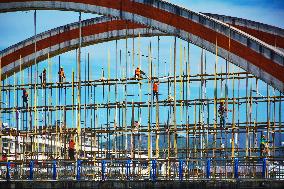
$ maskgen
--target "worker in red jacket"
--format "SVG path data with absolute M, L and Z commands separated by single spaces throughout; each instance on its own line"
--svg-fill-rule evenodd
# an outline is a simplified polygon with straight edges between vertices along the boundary
M 73 139 L 72 138 L 69 142 L 69 159 L 71 160 L 75 160 L 75 156 L 74 158 L 75 152 L 75 143 Z

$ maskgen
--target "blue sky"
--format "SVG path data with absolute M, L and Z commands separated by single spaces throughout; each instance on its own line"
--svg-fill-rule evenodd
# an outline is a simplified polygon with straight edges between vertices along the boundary
M 203 1 L 193 0 L 174 0 L 169 2 L 171 2 L 197 12 L 203 12 L 221 14 L 244 18 L 284 28 L 284 1 L 270 0 L 234 0 L 230 1 L 218 0 L 207 0 Z M 34 35 L 33 16 L 33 11 L 26 11 L 24 12 L 20 12 L 4 13 L 0 14 L 0 50 L 4 49 L 11 45 Z M 38 11 L 37 16 L 37 33 L 73 22 L 78 21 L 78 13 L 57 11 Z M 89 47 L 83 49 L 82 54 L 82 62 L 86 61 L 85 57 L 87 53 L 90 53 L 91 62 L 97 63 L 92 65 L 97 74 L 93 74 L 94 79 L 99 79 L 101 67 L 107 70 L 107 53 L 106 49 L 110 49 L 111 54 L 114 53 L 113 48 L 115 44 L 114 41 Z M 76 53 L 73 51 L 61 55 L 62 64 L 66 70 L 66 74 L 70 76 L 72 69 L 75 69 Z M 164 37 L 163 45 L 161 45 L 161 56 L 169 63 L 169 50 L 172 45 L 173 40 L 170 38 Z M 154 48 L 153 57 L 157 57 L 156 50 L 157 47 L 155 43 L 156 38 L 150 38 L 146 39 L 143 39 L 141 50 L 143 54 L 147 54 L 147 46 L 151 41 Z M 191 62 L 197 65 L 199 66 L 201 49 L 192 46 Z M 192 89 L 197 89 L 192 91 L 192 98 L 198 98 L 199 92 L 199 84 L 193 85 L 192 84 Z M 208 52 L 208 62 L 214 62 L 216 57 Z M 82 14 L 82 19 L 91 18 L 98 15 L 86 14 Z M 213 84 L 208 86 L 208 96 L 212 97 Z M 219 70 L 224 70 L 224 60 L 219 59 L 220 63 Z M 106 113 L 101 112 L 98 117 L 103 121 L 104 121 Z M 139 89 L 130 87 L 129 93 L 132 94 Z M 198 66 L 196 66 L 191 72 L 196 73 L 200 72 Z M 186 42 L 178 41 L 178 46 L 186 46 Z M 121 40 L 119 48 L 123 49 L 125 42 Z M 114 63 L 111 63 L 111 70 L 113 74 L 115 70 Z M 46 61 L 40 64 L 40 70 L 44 66 L 46 66 Z M 51 61 L 57 63 L 58 57 L 54 57 Z M 259 119 L 266 120 L 266 115 L 262 116 L 259 116 Z M 53 64 L 53 70 L 57 69 L 59 65 Z M 102 97 L 98 97 L 98 100 L 106 101 L 106 99 L 102 99 Z M 250 81 L 250 85 L 254 86 L 254 81 Z M 162 94 L 161 98 L 166 98 L 166 94 Z M 131 49 L 131 42 L 129 39 L 129 48 Z M 147 69 L 147 65 L 145 68 L 142 64 L 142 69 Z M 241 82 L 241 88 L 246 84 L 242 83 Z M 137 45 L 138 40 L 134 39 Z M 211 68 L 212 68 L 214 64 L 210 64 Z M 243 96 L 244 91 L 240 92 Z M 265 90 L 260 92 L 264 94 Z M 260 84 L 265 87 L 264 83 Z M 241 117 L 245 116 L 244 112 Z M 147 90 L 147 86 L 145 86 L 145 90 Z M 272 93 L 273 89 L 269 89 Z M 164 110 L 165 114 L 168 110 Z M 192 106 L 190 111 L 193 111 Z M 275 119 L 278 119 L 277 114 Z M 113 62 L 114 58 L 110 60 Z M 263 107 L 262 110 L 266 111 Z

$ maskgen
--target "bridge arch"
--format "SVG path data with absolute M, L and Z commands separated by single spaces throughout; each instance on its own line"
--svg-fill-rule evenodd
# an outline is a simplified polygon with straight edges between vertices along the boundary
M 223 15 L 214 14 L 210 13 L 201 13 L 203 14 L 228 24 L 239 29 L 248 34 L 253 36 L 270 45 L 279 48 L 284 52 L 284 29 L 273 26 L 266 24 L 253 21 L 242 18 L 235 17 Z
M 6 78 L 19 71 L 32 65 L 37 61 L 37 62 L 45 60 L 49 57 L 52 57 L 75 49 L 79 47 L 79 21 L 71 24 L 65 25 L 39 34 L 35 37 L 32 37 L 18 43 L 7 48 L 0 52 L 2 71 L 2 78 Z M 94 44 L 131 37 L 136 37 L 140 36 L 144 37 L 161 35 L 165 35 L 165 34 L 157 30 L 150 29 L 142 25 L 114 18 L 100 17 L 101 18 L 96 18 L 85 20 L 81 22 L 82 38 L 82 47 Z M 35 40 L 37 51 L 35 54 Z
M 14 0 L 0 0 L 0 12 L 4 12 L 20 10 L 47 9 L 64 10 L 68 10 L 95 13 L 110 16 L 118 17 L 122 19 L 142 24 L 148 27 L 154 28 L 171 35 L 175 35 L 183 39 L 215 53 L 215 45 L 217 42 L 218 48 L 218 55 L 227 59 L 231 62 L 239 66 L 283 92 L 284 90 L 284 54 L 275 48 L 249 35 L 238 29 L 202 14 L 196 13 L 163 1 L 157 0 L 120 0 L 116 1 L 110 0 L 72 0 L 50 1 Z

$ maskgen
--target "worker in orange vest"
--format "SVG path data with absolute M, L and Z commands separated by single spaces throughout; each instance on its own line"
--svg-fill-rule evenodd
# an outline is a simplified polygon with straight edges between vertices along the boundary
M 23 101 L 23 107 L 28 107 L 28 93 L 26 89 L 24 88 L 22 88 L 23 93 L 22 97 Z
M 74 158 L 75 152 L 75 143 L 72 138 L 69 142 L 69 156 L 70 160 L 75 160 L 75 156 Z
M 153 85 L 153 100 L 156 95 L 156 101 L 158 101 L 158 89 L 160 82 L 159 81 L 155 81 Z
M 63 68 L 64 67 L 61 67 L 58 73 L 59 77 L 59 82 L 63 82 L 66 77 L 65 78 L 65 74 Z
M 135 76 L 133 76 L 137 79 L 143 79 L 142 76 L 142 74 L 146 75 L 145 74 L 138 66 L 135 70 Z

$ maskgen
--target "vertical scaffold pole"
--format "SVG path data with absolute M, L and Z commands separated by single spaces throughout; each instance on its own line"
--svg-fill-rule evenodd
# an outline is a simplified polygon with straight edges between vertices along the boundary
M 208 180 L 210 177 L 210 166 L 211 162 L 210 158 L 207 159 L 207 162 L 206 166 L 207 164 L 206 169 L 206 176 Z
M 78 113 L 77 118 L 78 116 L 77 123 L 77 134 L 78 138 L 77 143 L 76 143 L 78 147 L 76 149 L 79 151 L 78 149 L 82 150 L 81 139 L 81 44 L 82 40 L 81 35 L 82 35 L 81 24 L 81 11 L 79 14 L 79 41 L 78 56 L 77 65 L 78 71 L 77 69 L 78 77 L 78 84 L 77 97 L 77 101 Z
M 238 174 L 238 168 L 239 162 L 238 158 L 235 158 L 234 161 L 234 173 L 235 179 L 238 179 L 239 175 Z
M 8 161 L 6 167 L 7 165 L 6 169 L 7 167 L 6 176 L 6 180 L 9 181 L 11 179 L 10 172 L 11 163 L 9 162 Z
M 2 88 L 1 85 L 2 81 L 1 83 L 2 79 L 2 73 L 1 75 L 2 71 L 1 58 L 0 56 L 0 90 Z M 3 149 L 2 136 L 0 139 L 0 157 L 2 157 L 2 147 Z M 2 129 L 2 118 L 1 120 L 2 115 L 2 111 L 0 111 L 0 126 Z M 2 99 L 2 91 L 0 91 L 0 102 Z M 2 103 L 0 103 L 0 109 L 2 109 Z
M 101 169 L 102 167 L 101 173 L 102 173 L 101 177 L 102 181 L 105 181 L 105 167 L 106 169 L 105 164 L 106 162 L 103 160 L 101 165 L 102 165 Z
M 126 167 L 126 177 L 128 181 L 130 179 L 129 174 L 130 176 L 130 168 L 131 160 L 127 160 Z
M 30 172 L 29 176 L 29 180 L 33 180 L 33 174 L 34 162 L 35 161 L 31 160 L 30 165 L 30 171 L 28 172 Z
M 152 181 L 156 181 L 156 166 L 157 168 L 156 160 L 152 160 L 152 168 L 150 172 L 150 177 Z
M 177 41 L 175 36 L 174 41 L 174 104 L 173 115 L 174 131 L 174 153 L 176 158 L 178 156 L 177 152 L 178 154 L 177 145 L 177 128 L 176 121 L 177 123 L 176 116 L 176 104 L 177 106 L 176 99 L 176 45 Z
M 179 180 L 182 181 L 183 179 L 183 160 L 180 160 L 179 163 Z
M 262 178 L 264 178 L 265 180 L 266 176 L 266 170 L 267 162 L 266 164 L 267 160 L 266 158 L 262 158 Z
M 56 170 L 56 160 L 54 160 L 53 163 L 53 178 L 52 176 L 53 180 L 56 180 L 57 175 Z
M 81 178 L 81 169 L 82 163 L 81 165 L 82 161 L 81 160 L 77 160 L 77 170 L 76 179 L 78 182 Z

